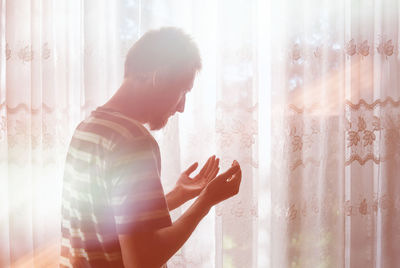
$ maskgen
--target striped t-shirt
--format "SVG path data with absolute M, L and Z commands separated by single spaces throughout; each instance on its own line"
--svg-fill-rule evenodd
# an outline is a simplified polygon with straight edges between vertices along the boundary
M 66 159 L 63 182 L 62 215 L 61 267 L 123 267 L 121 250 L 118 238 L 118 234 L 128 234 L 171 226 L 171 220 L 160 179 L 160 151 L 157 143 L 148 131 L 138 122 L 122 114 L 112 110 L 98 107 L 91 115 L 78 125 L 72 138 Z

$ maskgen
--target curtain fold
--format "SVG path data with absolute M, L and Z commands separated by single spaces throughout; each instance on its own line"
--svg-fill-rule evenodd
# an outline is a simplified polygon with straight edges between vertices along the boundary
M 303 0 L 299 1 L 247 0 L 224 1 L 132 0 L 1 0 L 0 127 L 0 267 L 57 267 L 60 244 L 60 209 L 63 168 L 66 152 L 73 130 L 91 111 L 111 97 L 122 81 L 124 57 L 130 46 L 147 30 L 164 26 L 178 26 L 193 36 L 201 51 L 203 66 L 187 99 L 185 113 L 174 116 L 163 130 L 153 133 L 161 146 L 162 168 L 162 182 L 166 192 L 172 188 L 180 172 L 196 161 L 203 163 L 212 153 L 221 158 L 221 170 L 225 170 L 236 158 L 243 168 L 243 180 L 240 194 L 211 210 L 187 242 L 168 263 L 170 267 L 396 267 L 400 265 L 398 253 L 400 244 L 400 169 L 399 4 L 397 0 L 333 1 Z M 190 202 L 172 213 L 175 220 L 190 206 Z

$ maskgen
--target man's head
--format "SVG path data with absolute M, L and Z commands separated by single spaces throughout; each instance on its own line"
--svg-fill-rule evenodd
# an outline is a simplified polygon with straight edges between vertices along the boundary
M 127 55 L 125 63 L 125 79 L 134 81 L 140 84 L 144 94 L 148 97 L 148 103 L 146 103 L 149 108 L 148 123 L 152 129 L 161 129 L 167 122 L 169 117 L 176 112 L 183 112 L 185 103 L 185 96 L 187 92 L 191 90 L 196 73 L 202 68 L 201 60 L 198 48 L 191 38 L 180 29 L 171 27 L 167 27 L 156 30 L 152 30 L 144 34 L 130 49 Z

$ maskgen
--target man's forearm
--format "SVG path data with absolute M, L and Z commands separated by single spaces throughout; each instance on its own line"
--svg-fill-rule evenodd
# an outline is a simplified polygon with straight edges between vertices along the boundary
M 165 197 L 166 197 L 167 204 L 170 211 L 171 211 L 181 206 L 181 205 L 187 201 L 188 200 L 185 200 L 183 195 L 175 188 L 169 192 Z
M 145 245 L 140 245 L 134 250 L 137 250 L 136 254 L 139 258 L 137 265 L 139 267 L 159 267 L 166 262 L 180 249 L 190 236 L 203 217 L 209 212 L 210 208 L 205 202 L 198 198 L 183 215 L 170 226 L 165 228 L 160 229 L 146 236 L 147 236 Z
M 164 260 L 160 262 L 163 263 L 170 259 L 183 245 L 187 240 L 190 236 L 201 220 L 206 216 L 210 209 L 210 207 L 200 200 L 202 199 L 197 199 L 192 205 L 178 220 L 174 222 L 172 226 L 158 230 L 155 234 L 154 238 L 159 248 L 158 252 L 163 253 L 159 256 Z

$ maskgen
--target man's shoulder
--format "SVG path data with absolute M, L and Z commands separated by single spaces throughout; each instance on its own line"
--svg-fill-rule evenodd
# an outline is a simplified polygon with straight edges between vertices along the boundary
M 95 110 L 84 120 L 79 124 L 75 131 L 74 136 L 84 133 L 96 137 L 98 141 L 107 143 L 113 148 L 112 151 L 129 151 L 130 149 L 141 150 L 152 150 L 157 149 L 158 145 L 155 139 L 147 128 L 144 127 L 143 124 L 135 120 L 117 112 L 110 111 L 99 107 Z
M 112 112 L 102 109 L 97 108 L 97 109 L 81 122 L 76 129 L 76 132 L 80 133 L 81 132 L 89 133 L 95 135 L 114 141 L 116 143 L 122 142 L 123 143 L 136 142 L 141 140 L 152 139 L 151 133 L 139 122 L 135 120 L 122 115 L 118 113 Z

